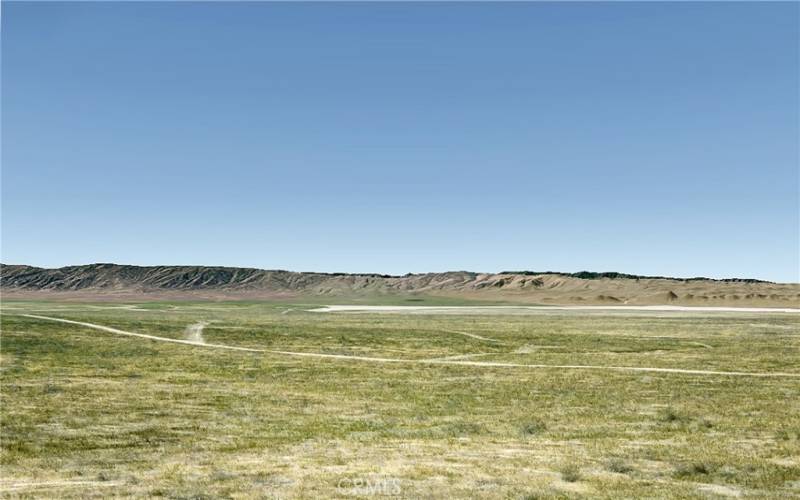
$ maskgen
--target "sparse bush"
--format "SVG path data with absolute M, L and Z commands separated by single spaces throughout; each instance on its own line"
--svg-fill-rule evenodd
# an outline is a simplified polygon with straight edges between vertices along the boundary
M 470 422 L 454 422 L 445 426 L 444 430 L 445 434 L 453 437 L 457 437 L 469 435 L 480 434 L 485 430 L 482 425 Z
M 674 423 L 686 420 L 686 417 L 678 413 L 675 409 L 671 407 L 667 407 L 662 410 L 659 414 L 659 420 L 663 422 L 670 423 Z
M 45 394 L 54 394 L 59 393 L 64 391 L 57 385 L 47 382 L 42 388 L 42 392 Z
M 633 468 L 627 463 L 621 459 L 615 458 L 608 462 L 607 467 L 609 471 L 622 474 L 626 474 L 632 472 Z
M 775 434 L 776 439 L 781 441 L 800 440 L 800 429 L 789 429 L 783 428 L 778 430 Z
M 695 425 L 697 429 L 702 430 L 706 430 L 710 429 L 714 427 L 714 424 L 709 420 L 705 418 L 701 418 L 696 421 Z
M 521 427 L 521 431 L 523 435 L 533 435 L 538 434 L 545 431 L 546 427 L 545 423 L 538 419 L 529 422 L 525 424 Z
M 675 469 L 674 475 L 677 477 L 683 477 L 699 475 L 706 475 L 711 473 L 711 467 L 707 464 L 700 462 L 692 462 L 678 465 Z
M 575 482 L 580 481 L 581 477 L 580 471 L 577 466 L 571 464 L 562 468 L 560 472 L 563 480 L 567 482 Z

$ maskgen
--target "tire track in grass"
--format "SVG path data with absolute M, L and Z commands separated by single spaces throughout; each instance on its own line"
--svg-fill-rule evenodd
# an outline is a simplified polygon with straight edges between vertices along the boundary
M 493 339 L 466 332 L 454 330 L 441 330 L 442 332 L 457 334 L 465 336 L 484 341 L 501 344 L 505 343 L 495 339 Z
M 8 483 L 0 484 L 0 492 L 14 492 L 33 489 L 39 489 L 81 487 L 117 487 L 124 484 L 120 481 L 96 481 L 64 480 L 62 481 L 30 482 Z
M 198 343 L 190 341 L 167 338 L 130 332 L 96 324 L 45 316 L 23 314 L 19 316 L 82 326 L 120 335 L 147 339 L 157 341 L 188 345 L 196 347 L 223 349 L 248 352 L 276 354 L 297 357 L 344 360 L 381 363 L 442 365 L 465 366 L 496 368 L 519 368 L 542 369 L 622 371 L 685 374 L 691 375 L 730 376 L 789 378 L 800 378 L 800 373 L 721 371 L 672 368 L 617 366 L 591 365 L 563 365 L 529 364 L 498 362 L 488 362 L 460 360 L 449 360 L 435 359 L 423 360 L 371 357 L 334 354 L 312 353 L 275 350 L 257 349 L 217 344 Z

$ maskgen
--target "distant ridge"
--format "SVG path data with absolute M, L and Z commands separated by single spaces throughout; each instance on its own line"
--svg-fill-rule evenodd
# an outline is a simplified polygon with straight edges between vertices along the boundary
M 538 275 L 547 274 L 572 277 L 589 280 L 606 278 L 611 279 L 655 279 L 685 281 L 713 281 L 737 283 L 774 283 L 769 281 L 747 278 L 725 278 L 719 279 L 703 277 L 696 277 L 684 278 L 660 276 L 637 275 L 615 272 L 600 272 L 582 271 L 574 273 L 569 273 L 549 271 L 542 272 L 526 271 L 503 271 L 498 274 Z
M 263 300 L 302 297 L 328 297 L 342 300 L 369 300 L 377 297 L 402 302 L 424 296 L 511 303 L 572 304 L 621 304 L 644 305 L 663 304 L 795 307 L 800 301 L 800 284 L 779 284 L 753 279 L 672 278 L 655 276 L 644 276 L 613 272 L 582 272 L 572 273 L 520 271 L 516 272 L 484 273 L 461 271 L 402 275 L 301 272 L 213 266 L 137 266 L 102 263 L 49 269 L 23 265 L 0 264 L 0 290 L 3 298 L 89 299 L 96 300 L 172 299 Z
M 377 273 L 316 272 L 294 271 L 279 269 L 270 270 L 266 269 L 222 266 L 141 266 L 107 263 L 98 263 L 57 268 L 45 268 L 26 265 L 0 264 L 0 269 L 23 268 L 32 270 L 55 271 L 70 269 L 82 269 L 101 268 L 110 266 L 122 268 L 149 268 L 214 269 L 230 269 L 302 274 L 340 277 L 347 276 L 386 278 L 403 278 L 433 274 L 446 274 L 456 272 L 474 275 L 487 274 L 467 271 L 452 271 L 440 273 L 408 273 L 400 275 Z M 674 277 L 654 275 L 640 275 L 617 272 L 603 272 L 581 271 L 572 273 L 559 271 L 502 271 L 495 274 L 504 275 L 522 275 L 526 276 L 543 275 L 550 275 L 570 277 L 590 280 L 606 278 L 611 279 L 655 279 L 681 281 L 698 281 L 703 280 L 712 281 L 742 283 L 775 283 L 771 281 L 747 278 Z

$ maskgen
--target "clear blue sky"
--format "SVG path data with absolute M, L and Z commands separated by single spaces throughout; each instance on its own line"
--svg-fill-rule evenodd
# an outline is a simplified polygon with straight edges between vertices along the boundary
M 2 3 L 2 261 L 51 267 L 94 262 L 225 265 L 300 270 L 397 273 L 451 270 L 588 270 L 683 276 L 748 277 L 799 282 L 798 82 L 799 3 L 430 4 L 130 3 Z

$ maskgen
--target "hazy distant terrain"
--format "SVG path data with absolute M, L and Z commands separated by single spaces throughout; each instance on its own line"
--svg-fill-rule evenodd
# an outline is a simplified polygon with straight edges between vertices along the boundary
M 393 276 L 388 275 L 300 272 L 246 268 L 191 266 L 158 266 L 146 267 L 110 264 L 94 264 L 50 269 L 21 265 L 2 265 L 2 291 L 5 298 L 34 298 L 91 300 L 174 299 L 224 299 L 239 300 L 313 298 L 365 301 L 404 302 L 421 301 L 425 298 L 506 303 L 647 305 L 654 304 L 796 307 L 800 302 L 800 283 L 782 284 L 746 279 L 715 280 L 702 278 L 676 278 L 635 276 L 616 273 L 594 273 L 512 272 L 492 274 L 461 271 Z

